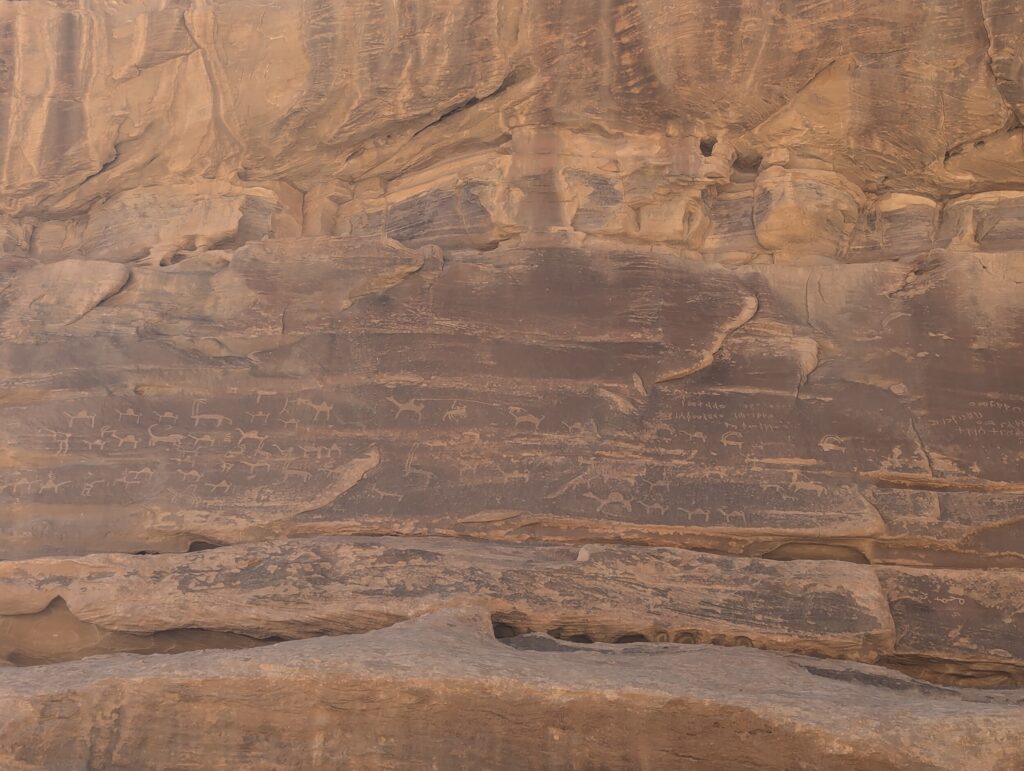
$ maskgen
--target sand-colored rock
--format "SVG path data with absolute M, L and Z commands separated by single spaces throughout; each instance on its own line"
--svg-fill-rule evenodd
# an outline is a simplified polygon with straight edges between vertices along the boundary
M 0 766 L 14 768 L 1018 768 L 1021 764 L 1022 623 L 1024 552 L 1024 18 L 1014 1 L 496 0 L 23 0 L 0 4 L 0 667 Z
M 216 549 L 188 555 L 116 556 L 0 563 L 0 627 L 17 617 L 38 614 L 59 600 L 77 620 L 111 631 L 149 634 L 187 629 L 234 633 L 251 637 L 299 638 L 312 635 L 363 632 L 452 605 L 483 603 L 506 633 L 549 632 L 562 638 L 614 642 L 631 637 L 650 641 L 703 642 L 792 650 L 871 661 L 892 653 L 894 633 L 888 604 L 872 571 L 844 563 L 780 562 L 701 554 L 689 551 L 590 544 L 581 548 L 489 544 L 485 542 L 426 538 L 311 538 Z M 0 633 L 0 654 L 33 659 L 34 641 Z M 65 655 L 70 659 L 82 654 L 72 642 Z
M 671 645 L 586 646 L 555 641 L 539 650 L 521 650 L 493 638 L 487 613 L 446 612 L 364 635 L 316 638 L 241 652 L 210 651 L 173 656 L 103 658 L 36 669 L 4 670 L 0 677 L 0 757 L 8 768 L 76 767 L 137 768 L 139 758 L 173 758 L 178 765 L 266 768 L 579 767 L 727 768 L 767 763 L 778 768 L 860 768 L 1007 769 L 1024 762 L 1020 698 L 927 685 L 874 667 L 744 649 Z

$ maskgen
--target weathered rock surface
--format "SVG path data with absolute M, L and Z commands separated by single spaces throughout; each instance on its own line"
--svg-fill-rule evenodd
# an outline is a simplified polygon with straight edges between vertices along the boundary
M 709 0 L 399 0 L 23 0 L 0 5 L 0 673 L 0 766 L 14 768 L 568 768 L 1017 768 L 1022 766 L 1024 637 L 1024 16 L 1011 0 L 772 2 Z
M 448 611 L 368 634 L 289 642 L 239 654 L 213 651 L 149 658 L 117 657 L 0 673 L 0 697 L 7 707 L 0 715 L 0 757 L 7 768 L 136 768 L 138 757 L 173 758 L 176 767 L 320 768 L 586 767 L 733 768 L 768 763 L 781 768 L 1014 768 L 1024 762 L 1024 741 L 1020 697 L 933 686 L 868 666 L 743 649 L 672 645 L 586 646 L 543 638 L 510 646 L 492 638 L 488 614 Z

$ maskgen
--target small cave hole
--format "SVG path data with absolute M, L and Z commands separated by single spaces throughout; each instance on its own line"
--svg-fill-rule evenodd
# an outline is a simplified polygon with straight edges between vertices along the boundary
M 763 159 L 761 155 L 756 153 L 738 155 L 733 164 L 734 170 L 740 173 L 756 174 L 759 170 Z
M 582 643 L 591 644 L 595 641 L 592 637 L 586 634 L 576 634 L 570 636 L 566 638 L 567 641 L 577 643 Z
M 515 627 L 507 623 L 495 621 L 496 622 L 492 622 L 493 634 L 496 639 L 507 639 L 517 636 L 517 631 Z
M 648 638 L 645 635 L 637 633 L 629 633 L 631 634 L 626 634 L 619 637 L 613 641 L 616 644 L 624 644 L 642 642 L 649 642 Z
M 699 642 L 699 634 L 695 631 L 680 631 L 674 635 L 674 642 L 684 644 L 695 644 Z
M 701 139 L 699 144 L 701 153 L 704 157 L 710 157 L 713 153 L 715 147 L 717 143 L 717 139 L 714 137 L 706 137 L 708 138 Z
M 191 542 L 187 550 L 188 553 L 198 552 L 220 548 L 224 545 L 216 543 L 201 540 L 197 540 Z
M 851 546 L 839 544 L 832 544 L 808 542 L 790 542 L 781 545 L 763 554 L 762 558 L 782 561 L 805 560 L 827 560 L 847 562 L 857 564 L 870 564 L 870 560 L 865 553 Z

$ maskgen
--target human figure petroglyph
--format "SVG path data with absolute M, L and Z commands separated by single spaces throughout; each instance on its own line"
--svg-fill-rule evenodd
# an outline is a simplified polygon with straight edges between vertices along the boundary
M 240 429 L 235 429 L 239 434 L 239 438 L 236 447 L 244 447 L 244 442 L 251 441 L 257 442 L 256 449 L 258 450 L 262 449 L 263 445 L 270 436 L 262 435 L 257 431 L 245 431 L 239 428 Z
M 325 418 L 325 423 L 331 422 L 331 414 L 334 406 L 325 401 L 319 403 L 315 403 L 308 399 L 304 398 L 296 399 L 296 404 L 308 407 L 314 411 L 311 422 L 315 423 L 322 414 Z
M 47 477 L 46 481 L 40 484 L 39 493 L 48 492 L 59 493 L 61 487 L 71 484 L 70 480 L 57 483 L 53 472 L 50 472 Z
M 262 420 L 262 425 L 268 425 L 270 414 L 266 412 L 258 411 L 256 412 L 248 412 L 244 413 L 249 417 L 249 425 L 252 426 L 257 420 Z
M 115 408 L 115 412 L 117 412 L 119 419 L 119 423 L 124 421 L 125 418 L 133 419 L 137 426 L 140 422 L 142 415 L 134 410 L 131 406 L 127 410 L 123 411 L 119 409 Z
M 735 447 L 742 450 L 743 444 L 743 435 L 737 431 L 728 431 L 723 434 L 720 439 L 721 444 L 725 447 Z
M 835 435 L 824 435 L 819 442 L 818 447 L 825 452 L 838 452 L 842 454 L 846 453 L 845 439 Z
M 101 479 L 97 480 L 92 480 L 84 483 L 80 494 L 85 497 L 91 497 L 93 491 L 96 486 L 108 484 L 106 480 Z
M 133 449 L 137 449 L 140 441 L 134 434 L 126 434 L 122 436 L 118 432 L 112 431 L 110 437 L 118 442 L 118 449 L 122 448 L 125 444 L 129 444 Z
M 70 446 L 70 442 L 72 438 L 72 434 L 65 432 L 61 432 L 50 429 L 40 429 L 40 433 L 45 433 L 50 435 L 53 440 L 58 444 L 54 455 L 65 455 L 69 453 Z
M 176 425 L 179 419 L 177 414 L 170 411 L 158 412 L 154 411 L 153 413 L 157 419 L 157 424 L 162 424 L 166 421 L 168 425 Z
M 208 488 L 211 493 L 223 492 L 225 494 L 229 493 L 232 488 L 232 484 L 226 480 L 221 480 L 215 483 L 204 483 L 204 486 Z
M 191 415 L 194 424 L 194 428 L 199 426 L 204 421 L 214 423 L 218 429 L 222 428 L 225 422 L 229 425 L 233 425 L 233 421 L 226 416 L 214 413 L 203 413 L 199 412 L 200 407 L 207 404 L 206 400 L 198 399 L 193 401 Z
M 795 491 L 806 491 L 815 493 L 819 497 L 826 492 L 826 488 L 817 482 L 800 480 L 800 471 L 795 470 L 790 472 L 791 481 L 790 482 L 791 489 Z
M 176 434 L 158 435 L 153 432 L 153 428 L 159 423 L 147 427 L 147 432 L 149 437 L 148 446 L 153 447 L 165 444 L 179 449 L 182 442 L 186 437 L 181 434 Z
M 614 505 L 619 505 L 629 513 L 632 513 L 632 503 L 619 492 L 615 491 L 610 492 L 608 496 L 603 498 L 589 491 L 582 496 L 594 500 L 598 503 L 597 512 L 602 514 L 607 506 Z
M 451 406 L 444 414 L 442 418 L 442 422 L 459 422 L 466 419 L 468 414 L 468 409 L 466 404 L 455 401 L 453 401 Z
M 522 408 L 515 406 L 510 406 L 508 411 L 515 421 L 513 428 L 518 428 L 522 424 L 531 425 L 534 431 L 539 430 L 540 423 L 544 420 L 544 416 L 537 416 L 527 412 Z
M 414 398 L 402 403 L 390 396 L 386 399 L 398 409 L 393 419 L 398 420 L 403 413 L 408 412 L 412 414 L 417 418 L 418 422 L 422 422 L 423 412 L 425 405 L 420 399 Z
M 61 413 L 68 419 L 68 428 L 70 429 L 74 428 L 75 422 L 80 420 L 88 423 L 90 428 L 95 428 L 96 414 L 89 413 L 83 409 L 73 414 L 66 412 Z

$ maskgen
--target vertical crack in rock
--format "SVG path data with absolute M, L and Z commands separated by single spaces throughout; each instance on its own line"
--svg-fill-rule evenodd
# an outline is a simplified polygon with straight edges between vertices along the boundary
M 756 295 L 747 295 L 743 299 L 741 308 L 735 317 L 726 321 L 717 331 L 708 349 L 702 353 L 698 362 L 682 371 L 664 375 L 655 380 L 656 384 L 661 384 L 684 379 L 712 365 L 716 355 L 721 352 L 730 336 L 754 318 L 759 308 L 759 303 Z

